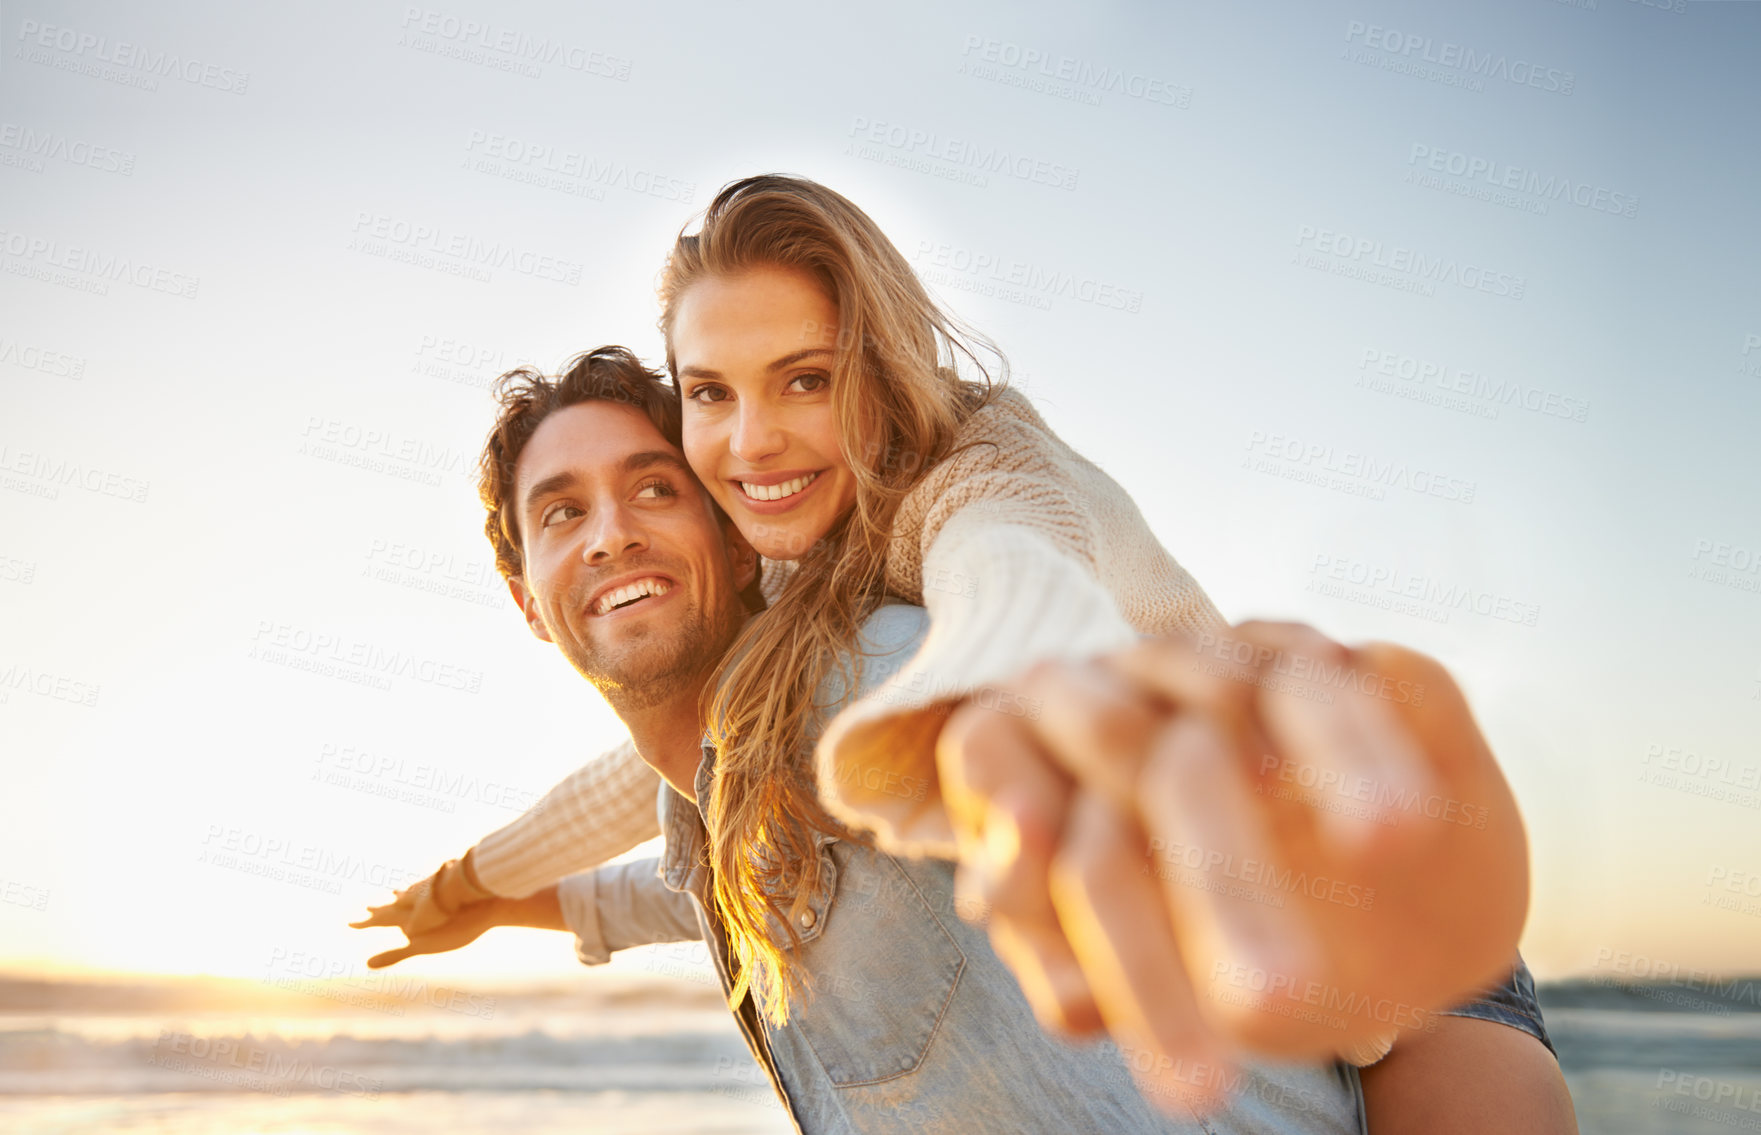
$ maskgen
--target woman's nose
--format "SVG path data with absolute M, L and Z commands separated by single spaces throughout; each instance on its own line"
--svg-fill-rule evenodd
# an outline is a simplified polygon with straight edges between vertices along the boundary
M 747 464 L 756 465 L 783 452 L 786 447 L 785 437 L 775 414 L 767 407 L 744 401 L 738 411 L 738 415 L 730 442 L 730 449 L 734 457 Z

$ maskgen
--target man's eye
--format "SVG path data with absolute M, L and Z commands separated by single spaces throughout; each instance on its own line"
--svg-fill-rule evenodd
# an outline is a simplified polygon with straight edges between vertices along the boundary
M 829 387 L 830 377 L 822 372 L 808 372 L 796 376 L 791 382 L 791 386 L 795 386 L 805 393 L 812 393 L 821 391 Z
M 727 391 L 721 387 L 706 383 L 694 387 L 686 396 L 688 400 L 696 401 L 702 403 L 711 403 L 725 401 L 729 396 Z
M 639 498 L 653 499 L 676 496 L 677 492 L 671 484 L 663 480 L 655 480 L 640 486 L 635 495 Z
M 583 514 L 582 510 L 576 506 L 567 504 L 559 504 L 546 511 L 541 518 L 541 527 L 548 528 L 554 524 L 573 519 Z

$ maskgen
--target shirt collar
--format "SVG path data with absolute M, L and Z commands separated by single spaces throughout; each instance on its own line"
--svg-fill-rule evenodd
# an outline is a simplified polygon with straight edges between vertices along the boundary
M 693 891 L 707 896 L 709 874 L 706 860 L 707 834 L 702 812 L 713 789 L 715 749 L 707 733 L 702 740 L 703 755 L 693 780 L 693 786 L 698 802 L 695 806 L 663 781 L 661 818 L 665 842 L 661 874 L 668 888 L 675 891 Z

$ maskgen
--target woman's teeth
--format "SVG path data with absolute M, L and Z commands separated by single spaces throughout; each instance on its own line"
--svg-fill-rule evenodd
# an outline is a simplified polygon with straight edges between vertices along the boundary
M 743 492 L 751 499 L 763 501 L 775 501 L 798 493 L 818 477 L 819 473 L 815 472 L 775 485 L 758 485 L 742 481 L 738 482 Z

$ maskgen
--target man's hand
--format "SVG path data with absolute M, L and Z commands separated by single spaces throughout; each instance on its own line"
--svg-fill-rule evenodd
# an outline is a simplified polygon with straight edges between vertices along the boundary
M 1203 1102 L 1216 1081 L 1200 1068 L 1219 1068 L 1237 1047 L 1298 1058 L 1384 1043 L 1395 1030 L 1425 1028 L 1431 1010 L 1491 979 L 1508 964 L 1526 905 L 1526 848 L 1512 798 L 1454 683 L 1436 662 L 1391 646 L 1348 650 L 1303 626 L 1255 623 L 1215 636 L 1153 640 L 1093 664 L 1039 666 L 994 704 L 1033 707 L 1027 715 L 965 706 L 950 717 L 937 746 L 941 779 L 961 851 L 963 885 L 991 903 L 990 935 L 1044 1023 L 1078 1032 L 1102 1021 L 1128 1050 L 1147 1093 Z

